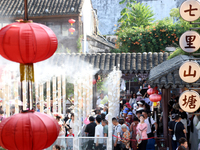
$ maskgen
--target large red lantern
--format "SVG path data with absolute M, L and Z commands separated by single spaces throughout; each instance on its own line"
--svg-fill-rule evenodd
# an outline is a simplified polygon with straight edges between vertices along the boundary
M 161 95 L 157 94 L 151 94 L 149 97 L 150 101 L 154 102 L 153 103 L 153 106 L 156 106 L 157 104 L 157 102 L 161 101 L 162 98 Z
M 52 30 L 46 26 L 41 24 L 36 23 L 32 23 L 32 21 L 27 21 L 19 20 L 19 22 L 13 23 L 6 26 L 0 30 L 0 54 L 5 58 L 12 61 L 20 63 L 20 69 L 21 81 L 25 80 L 34 81 L 34 74 L 33 63 L 35 63 L 47 59 L 52 56 L 55 52 L 56 51 L 58 42 L 56 36 Z
M 74 31 L 75 33 L 75 29 L 74 28 L 70 28 L 69 31 L 69 33 L 70 31 L 72 35 Z
M 149 88 L 147 91 L 148 95 L 152 95 L 153 94 L 158 93 L 158 90 L 153 88 Z
M 68 21 L 71 25 L 72 27 L 73 23 L 75 23 L 75 20 L 73 19 L 69 19 Z
M 153 94 L 149 96 L 150 101 L 154 102 L 158 102 L 161 101 L 162 98 L 161 95 L 157 94 Z
M 5 58 L 9 60 L 23 64 L 29 64 L 34 63 L 45 60 L 52 56 L 55 52 L 56 51 L 58 42 L 56 36 L 52 30 L 48 27 L 44 25 L 37 23 L 32 23 L 31 21 L 25 22 L 23 21 L 19 21 L 21 22 L 12 23 L 6 26 L 0 30 L 0 54 Z
M 57 138 L 58 137 L 60 128 L 56 120 L 52 117 L 48 115 L 32 111 L 21 113 L 12 116 L 4 120 L 0 123 L 0 144 L 3 148 L 11 150 L 41 150 L 47 148 L 52 145 Z

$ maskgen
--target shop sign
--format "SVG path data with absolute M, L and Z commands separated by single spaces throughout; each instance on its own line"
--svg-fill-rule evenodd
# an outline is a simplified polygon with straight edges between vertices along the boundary
M 200 35 L 195 31 L 187 31 L 181 35 L 179 42 L 179 44 L 183 51 L 184 50 L 185 52 L 192 53 L 196 51 L 200 48 Z
M 199 64 L 196 62 L 192 61 L 188 61 L 183 64 L 182 65 L 179 69 L 179 75 L 182 80 L 188 83 L 192 83 L 197 81 L 199 79 L 200 75 L 200 71 Z
M 184 91 L 181 95 L 179 99 L 179 104 L 182 110 L 186 112 L 190 112 L 188 113 L 194 112 L 199 109 L 200 100 L 199 95 L 196 91 L 190 90 L 192 91 L 186 90 L 188 91 Z
M 193 21 L 197 20 L 200 16 L 200 3 L 196 0 L 188 0 L 184 2 L 183 2 L 180 8 L 180 14 L 183 19 L 190 22 Z

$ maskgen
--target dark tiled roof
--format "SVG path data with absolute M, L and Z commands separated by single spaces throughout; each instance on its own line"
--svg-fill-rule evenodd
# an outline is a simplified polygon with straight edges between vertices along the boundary
M 148 72 L 154 67 L 166 60 L 169 54 L 160 52 L 161 53 L 153 53 L 149 52 L 149 53 L 106 53 L 85 54 L 75 53 L 70 54 L 56 53 L 49 59 L 50 63 L 60 66 L 63 62 L 70 65 L 73 61 L 75 58 L 76 62 L 76 66 L 81 67 L 85 67 L 87 66 L 82 66 L 82 61 L 80 60 L 83 60 L 89 64 L 91 64 L 93 68 L 97 68 L 100 72 L 98 73 L 104 72 L 108 72 L 112 71 L 114 66 L 118 66 L 119 63 L 120 65 L 120 70 L 124 72 L 125 73 L 133 73 L 144 72 Z M 78 67 L 77 70 L 79 70 Z
M 107 41 L 101 37 L 97 35 L 87 35 L 87 37 L 91 39 L 101 43 L 113 49 L 115 48 L 115 45 L 110 42 Z
M 82 8 L 83 0 L 28 0 L 28 15 L 31 16 L 41 16 L 56 15 L 73 14 L 79 14 Z M 3 17 L 19 17 L 24 16 L 24 0 L 0 0 L 0 16 Z M 71 11 L 71 8 L 74 7 L 74 11 Z M 48 10 L 48 12 L 45 11 Z
M 190 84 L 187 83 L 182 80 L 179 75 L 179 69 L 180 67 L 183 63 L 184 62 L 192 58 L 189 56 L 183 55 L 179 55 L 181 56 L 178 56 L 166 61 L 155 67 L 150 71 L 148 83 L 152 86 L 154 87 L 157 86 L 160 88 L 177 88 L 190 87 L 192 86 L 197 87 L 200 82 L 200 80 L 199 79 L 196 83 Z

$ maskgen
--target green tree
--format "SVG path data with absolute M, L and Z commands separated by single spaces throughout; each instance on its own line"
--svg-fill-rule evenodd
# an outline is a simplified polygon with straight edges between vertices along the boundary
M 118 21 L 120 25 L 120 28 L 126 28 L 141 27 L 141 26 L 145 27 L 149 25 L 151 25 L 154 20 L 153 15 L 154 17 L 154 14 L 150 7 L 151 6 L 146 6 L 142 3 L 137 3 L 134 1 L 128 1 L 125 8 L 121 11 L 121 17 Z M 119 3 L 121 4 L 125 2 L 125 0 L 121 2 Z
M 123 52 L 127 53 L 128 52 L 162 52 L 166 51 L 166 47 L 171 46 L 176 47 L 178 48 L 176 52 L 172 55 L 175 56 L 183 53 L 179 47 L 179 39 L 182 34 L 186 31 L 193 27 L 198 27 L 198 25 L 196 24 L 191 24 L 180 17 L 179 10 L 178 8 L 173 8 L 170 13 L 170 17 L 153 23 L 152 24 L 149 20 L 149 25 L 145 26 L 147 25 L 143 22 L 139 27 L 135 26 L 132 27 L 127 24 L 121 25 L 117 30 L 116 35 L 118 35 L 118 37 L 117 44 L 119 48 L 112 51 L 118 53 Z M 199 18 L 196 22 L 200 22 Z M 198 29 L 197 32 L 199 32 L 200 33 Z

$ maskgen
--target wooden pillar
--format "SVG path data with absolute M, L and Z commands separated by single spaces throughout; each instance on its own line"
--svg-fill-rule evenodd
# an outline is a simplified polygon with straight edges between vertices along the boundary
M 61 114 L 61 77 L 59 74 L 58 79 L 58 113 Z
M 6 104 L 6 117 L 9 117 L 10 115 L 10 104 L 9 100 L 11 100 L 9 98 L 10 94 L 9 96 L 10 92 L 9 86 L 7 83 L 5 86 L 5 90 L 4 95 L 5 93 L 4 97 Z
M 168 138 L 168 102 L 170 99 L 171 98 L 170 89 L 162 89 L 162 100 L 161 100 L 163 115 L 163 132 L 164 138 L 165 138 L 167 139 L 165 144 L 166 146 L 164 147 L 169 147 L 169 141 L 167 141 L 171 139 Z
M 43 113 L 44 111 L 44 104 L 43 91 L 43 84 L 40 84 L 40 113 Z
M 78 150 L 79 148 L 78 143 L 79 145 L 78 140 L 78 130 L 79 126 L 78 121 L 78 110 L 79 112 L 78 107 L 78 86 L 77 81 L 75 81 L 74 86 L 74 131 L 73 146 L 73 150 Z
M 86 90 L 87 92 L 86 84 L 86 80 L 85 77 L 82 85 L 82 88 L 83 92 L 82 90 L 83 96 L 83 121 L 87 116 L 89 114 L 86 114 L 86 110 L 87 112 L 86 107 Z
M 53 77 L 53 113 L 56 113 L 56 103 L 57 105 L 56 100 L 56 77 Z
M 62 77 L 62 88 L 63 102 L 63 114 L 65 117 L 66 113 L 66 87 L 65 89 L 66 85 L 66 83 L 65 79 L 66 81 L 65 76 L 64 74 Z
M 89 115 L 91 111 L 89 107 L 90 103 L 90 99 L 89 94 L 90 94 L 90 90 L 89 77 L 86 77 L 86 104 L 87 106 L 86 113 L 87 111 L 86 115 L 88 116 Z
M 35 83 L 35 110 L 37 110 L 36 106 L 37 108 L 37 104 L 39 101 L 38 87 L 38 83 Z
M 97 84 L 94 84 L 93 87 L 93 108 L 96 108 L 97 96 Z
M 22 85 L 23 97 L 23 110 L 27 110 L 27 101 L 26 96 L 27 98 L 26 93 L 26 81 L 22 81 Z
M 82 107 L 82 102 L 81 104 L 82 98 L 82 89 L 81 91 L 82 86 L 81 82 L 79 79 L 78 86 L 78 131 L 80 131 L 82 126 L 82 116 L 81 112 L 83 111 L 81 111 Z
M 15 114 L 19 113 L 18 99 L 18 81 L 15 81 L 14 84 L 14 92 L 15 106 Z
M 46 85 L 47 87 L 46 86 L 46 91 L 47 95 L 46 93 L 47 97 L 46 95 L 47 99 L 47 114 L 50 115 L 51 114 L 50 107 L 50 80 L 48 80 Z
M 90 74 L 89 84 L 89 88 L 90 90 L 89 94 L 90 104 L 89 102 L 90 105 L 89 106 L 90 112 L 93 108 L 93 76 L 94 75 Z

